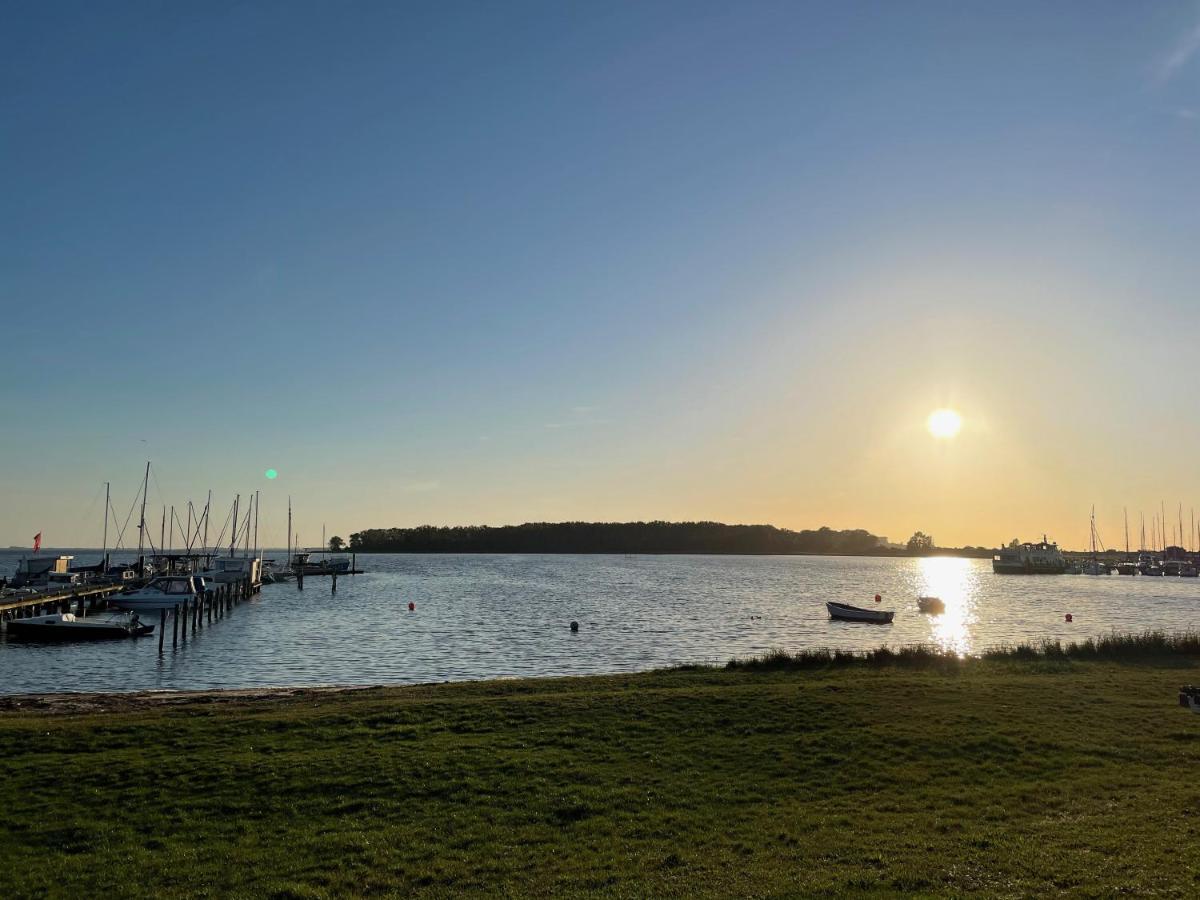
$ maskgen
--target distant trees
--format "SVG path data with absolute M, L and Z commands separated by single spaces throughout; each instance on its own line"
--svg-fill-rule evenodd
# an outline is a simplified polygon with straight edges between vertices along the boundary
M 474 526 L 373 529 L 351 534 L 349 549 L 366 552 L 471 553 L 619 553 L 782 554 L 870 555 L 889 553 L 878 537 L 862 529 L 837 531 L 827 527 L 812 530 L 794 531 L 767 525 L 730 525 L 712 522 L 672 522 L 654 521 L 622 523 L 590 523 L 586 522 L 536 523 L 502 527 Z
M 329 549 L 333 552 L 338 552 L 342 550 L 345 545 L 344 540 L 339 536 L 334 536 L 329 539 Z
M 905 545 L 910 553 L 927 553 L 933 551 L 935 547 L 934 540 L 932 536 L 920 531 L 916 531 Z

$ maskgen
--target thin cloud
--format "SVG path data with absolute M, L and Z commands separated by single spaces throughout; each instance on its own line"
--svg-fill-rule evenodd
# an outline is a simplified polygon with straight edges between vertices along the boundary
M 1167 81 L 1174 77 L 1200 50 L 1200 22 L 1197 22 L 1183 37 L 1176 46 L 1159 64 L 1158 73 L 1160 81 Z
M 1180 108 L 1174 111 L 1175 118 L 1191 121 L 1200 118 L 1200 112 L 1194 109 L 1184 108 Z

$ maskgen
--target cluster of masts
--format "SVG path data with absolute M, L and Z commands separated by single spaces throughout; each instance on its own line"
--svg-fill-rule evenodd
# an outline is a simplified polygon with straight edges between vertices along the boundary
M 1185 530 L 1185 519 L 1181 503 L 1178 507 L 1176 521 L 1168 522 L 1165 512 L 1165 505 L 1160 500 L 1160 510 L 1151 514 L 1149 534 L 1144 513 L 1140 513 L 1140 537 L 1137 552 L 1164 552 L 1170 548 L 1178 548 L 1192 554 L 1200 551 L 1200 528 L 1197 524 L 1193 508 L 1188 511 L 1190 524 Z M 1100 538 L 1093 506 L 1091 518 L 1090 546 L 1093 553 L 1116 548 L 1106 548 Z M 1126 555 L 1135 552 L 1131 544 L 1128 509 L 1124 509 L 1124 542 Z
M 241 494 L 237 494 L 222 523 L 220 531 L 210 545 L 209 539 L 212 504 L 212 490 L 208 491 L 205 504 L 201 507 L 190 499 L 180 510 L 164 502 L 157 546 L 154 540 L 152 525 L 147 522 L 148 487 L 151 474 L 151 464 L 148 460 L 142 484 L 123 523 L 118 527 L 119 518 L 111 502 L 111 482 L 105 482 L 105 514 L 102 552 L 108 554 L 109 526 L 110 514 L 116 533 L 116 542 L 112 550 L 133 549 L 124 545 L 124 537 L 134 510 L 140 504 L 137 551 L 139 558 L 144 558 L 148 549 L 153 556 L 173 554 L 207 556 L 223 553 L 227 545 L 230 558 L 235 556 L 240 546 L 245 556 L 258 556 L 259 490 L 249 495 L 243 504 Z M 288 497 L 288 547 L 289 559 L 293 545 L 291 501 Z M 295 546 L 299 547 L 299 536 L 295 535 Z M 177 535 L 180 540 L 178 548 L 174 545 Z

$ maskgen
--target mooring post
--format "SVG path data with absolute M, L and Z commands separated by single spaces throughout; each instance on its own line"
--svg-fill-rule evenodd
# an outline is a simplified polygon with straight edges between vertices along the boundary
M 165 630 L 166 612 L 166 608 L 161 608 L 160 612 L 159 635 L 158 650 L 160 657 L 163 652 Z
M 357 573 L 356 558 L 356 554 L 352 553 L 351 571 L 350 574 L 353 575 Z
M 173 649 L 176 649 L 178 644 L 179 620 L 179 605 L 175 604 L 172 612 L 173 632 L 173 639 L 172 643 Z
M 332 586 L 331 589 L 331 594 L 336 594 L 337 586 L 337 574 L 332 572 L 331 578 L 331 582 Z
M 185 597 L 182 607 L 182 619 L 180 624 L 181 630 L 181 639 L 185 644 L 187 640 L 188 614 L 189 616 L 188 599 Z
M 304 574 L 302 566 L 297 569 L 297 586 L 298 590 L 303 590 L 303 584 Z

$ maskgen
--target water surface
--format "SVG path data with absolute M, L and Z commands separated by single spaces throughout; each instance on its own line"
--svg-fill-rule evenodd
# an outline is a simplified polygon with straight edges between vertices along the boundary
M 414 682 L 635 671 L 682 663 L 725 663 L 730 657 L 820 647 L 857 650 L 929 641 L 962 653 L 1024 640 L 1084 638 L 1112 631 L 1193 629 L 1200 609 L 1200 579 L 1064 576 L 995 576 L 987 560 L 697 556 L 364 555 L 357 560 L 369 574 L 340 578 L 335 596 L 327 578 L 308 578 L 302 592 L 292 584 L 268 585 L 258 597 L 172 651 L 158 657 L 156 639 L 97 644 L 31 645 L 0 639 L 0 693 L 60 690 L 126 690 Z M 828 598 L 872 607 L 875 592 L 897 613 L 893 626 L 831 622 L 823 604 Z M 915 603 L 919 595 L 941 596 L 947 607 L 942 616 L 921 615 Z M 0 574 L 12 573 L 20 554 L 0 551 Z M 76 550 L 77 562 L 88 563 L 97 555 Z

